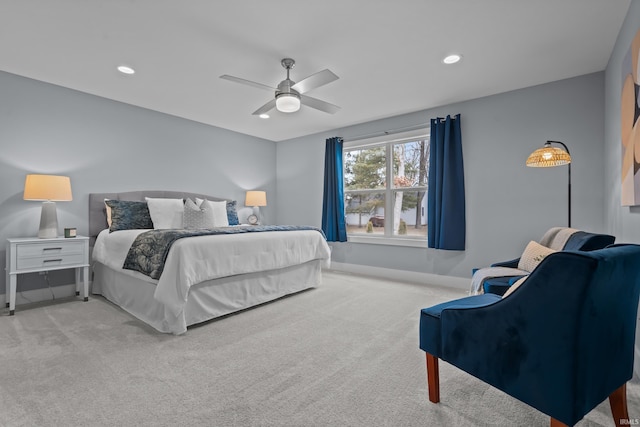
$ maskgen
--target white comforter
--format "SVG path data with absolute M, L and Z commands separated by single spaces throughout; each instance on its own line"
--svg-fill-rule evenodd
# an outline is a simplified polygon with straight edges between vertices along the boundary
M 204 281 L 234 275 L 272 270 L 301 264 L 314 260 L 325 260 L 325 266 L 329 268 L 330 258 L 330 249 L 323 236 L 315 230 L 297 230 L 203 236 L 184 238 L 177 240 L 169 251 L 163 272 L 157 283 L 154 298 L 164 304 L 167 310 L 177 317 L 183 310 L 186 303 L 190 287 Z M 97 238 L 93 252 L 93 260 L 112 268 L 153 283 L 157 281 L 137 272 L 121 269 L 129 249 L 137 235 L 148 230 L 124 230 L 111 233 L 104 229 Z

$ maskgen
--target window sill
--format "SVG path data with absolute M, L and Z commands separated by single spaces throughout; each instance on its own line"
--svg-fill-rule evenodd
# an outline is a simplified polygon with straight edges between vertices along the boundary
M 426 238 L 422 239 L 414 238 L 408 238 L 378 237 L 355 235 L 348 235 L 348 242 L 352 243 L 397 246 L 427 248 L 427 242 Z

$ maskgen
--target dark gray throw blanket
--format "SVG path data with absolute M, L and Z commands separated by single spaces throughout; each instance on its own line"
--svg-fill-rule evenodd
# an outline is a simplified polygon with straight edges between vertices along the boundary
M 179 239 L 187 237 L 226 234 L 236 234 L 260 232 L 277 231 L 316 230 L 326 238 L 322 230 L 315 227 L 307 226 L 275 225 L 265 225 L 261 226 L 241 227 L 225 227 L 210 229 L 187 230 L 183 229 L 152 230 L 139 234 L 134 241 L 124 262 L 123 268 L 136 271 L 158 280 L 162 273 L 168 253 L 173 243 Z

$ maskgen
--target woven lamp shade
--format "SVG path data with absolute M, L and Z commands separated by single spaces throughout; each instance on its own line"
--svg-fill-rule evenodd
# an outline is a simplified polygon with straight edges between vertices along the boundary
M 551 146 L 548 142 L 544 146 L 536 150 L 531 154 L 529 156 L 526 161 L 526 166 L 533 167 L 550 167 L 566 165 L 571 163 L 571 157 L 568 152 L 561 148 Z

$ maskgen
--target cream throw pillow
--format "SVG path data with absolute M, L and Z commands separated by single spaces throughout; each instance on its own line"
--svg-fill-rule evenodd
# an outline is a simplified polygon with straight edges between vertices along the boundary
M 526 247 L 519 261 L 518 265 L 518 269 L 525 270 L 525 271 L 532 272 L 543 259 L 550 254 L 556 252 L 555 250 L 545 247 L 534 241 L 530 241 Z
M 111 219 L 112 214 L 111 211 L 111 207 L 106 204 L 108 203 L 106 203 L 109 199 L 104 198 L 107 221 L 108 227 L 111 227 L 112 223 L 112 217 Z
M 502 297 L 503 299 L 510 295 L 512 293 L 520 286 L 524 283 L 528 276 L 524 276 L 518 280 L 512 285 L 509 288 Z

